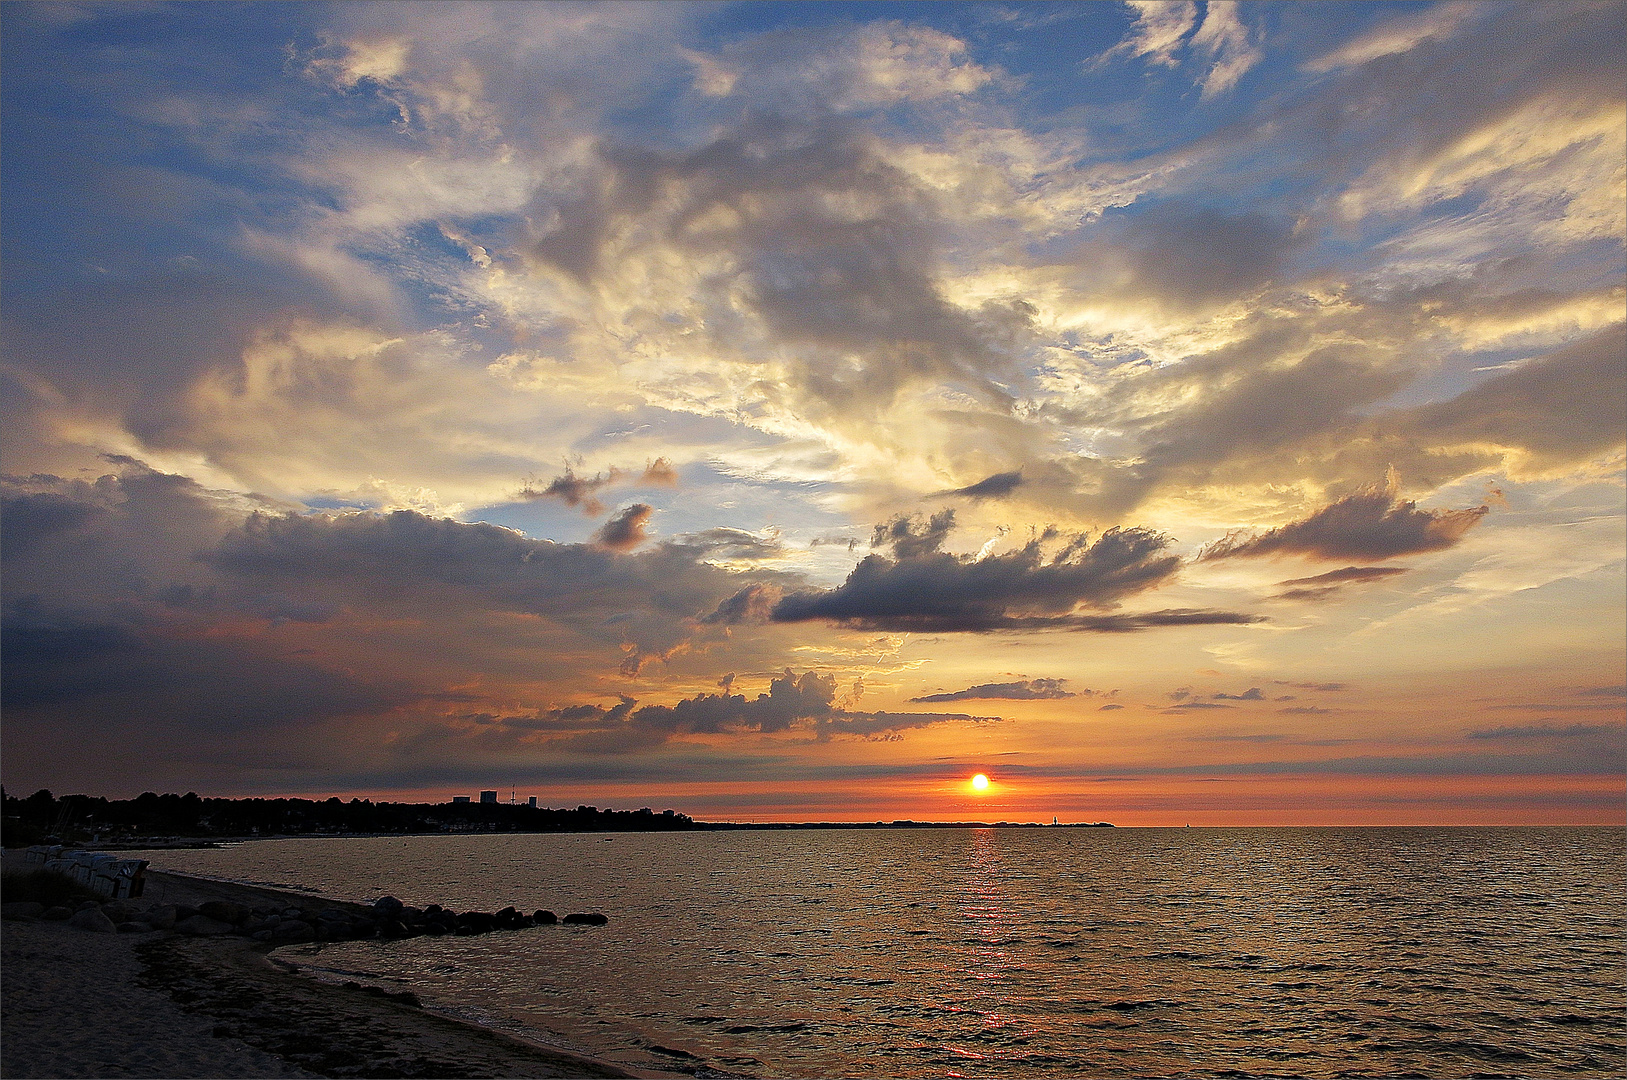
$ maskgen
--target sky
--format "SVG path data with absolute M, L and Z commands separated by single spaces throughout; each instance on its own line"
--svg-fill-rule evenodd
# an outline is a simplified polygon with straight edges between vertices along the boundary
M 3 4 L 3 373 L 3 779 L 8 791 L 444 799 L 489 787 L 554 806 L 655 807 L 717 820 L 1108 820 L 1123 825 L 1621 823 L 1627 794 L 1624 429 L 1627 425 L 1627 83 L 1623 3 L 118 4 Z

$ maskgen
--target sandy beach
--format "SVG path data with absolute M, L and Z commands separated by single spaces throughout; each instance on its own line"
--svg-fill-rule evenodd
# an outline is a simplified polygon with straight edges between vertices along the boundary
M 0 933 L 0 1071 L 6 1078 L 87 1077 L 613 1077 L 674 1075 L 643 1073 L 471 1025 L 361 987 L 325 984 L 298 974 L 296 964 L 238 936 L 192 937 L 161 931 L 142 934 L 90 933 L 62 922 L 6 920 Z M 142 902 L 198 905 L 211 899 L 250 904 L 312 902 L 310 897 L 152 872 Z

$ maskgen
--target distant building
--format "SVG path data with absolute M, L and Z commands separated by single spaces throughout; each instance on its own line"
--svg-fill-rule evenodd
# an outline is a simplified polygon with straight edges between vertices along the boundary
M 537 798 L 536 796 L 530 796 L 528 799 L 528 804 L 529 808 L 536 809 L 538 805 Z
M 495 790 L 482 790 L 480 793 L 480 802 L 483 804 L 495 804 L 498 800 L 498 792 Z
M 467 796 L 454 796 L 452 799 L 453 804 L 469 804 L 471 801 L 471 797 Z

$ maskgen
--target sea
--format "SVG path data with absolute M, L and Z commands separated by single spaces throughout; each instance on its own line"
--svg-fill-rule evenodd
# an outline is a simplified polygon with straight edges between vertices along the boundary
M 1627 835 L 1622 828 L 1036 828 L 472 835 L 262 840 L 209 849 L 141 852 L 155 867 L 360 901 L 389 894 L 411 905 L 606 913 L 605 927 L 549 927 L 487 935 L 296 946 L 288 958 L 319 975 L 414 991 L 435 1010 L 632 1066 L 718 1077 L 1080 1077 L 1627 1076 Z

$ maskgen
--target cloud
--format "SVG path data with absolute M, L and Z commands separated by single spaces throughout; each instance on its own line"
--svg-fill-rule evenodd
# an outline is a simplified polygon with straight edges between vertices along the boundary
M 1034 679 L 1006 683 L 982 684 L 958 691 L 927 695 L 909 699 L 911 703 L 929 703 L 965 700 L 1051 700 L 1075 697 L 1076 693 L 1063 689 L 1065 679 Z
M 1242 76 L 1263 58 L 1263 51 L 1252 42 L 1250 33 L 1239 17 L 1240 5 L 1232 0 L 1208 0 L 1203 24 L 1191 39 L 1192 48 L 1206 51 L 1213 64 L 1200 81 L 1202 98 L 1208 99 L 1233 88 Z
M 902 515 L 877 528 L 871 545 L 891 547 L 893 558 L 873 554 L 862 560 L 839 588 L 825 590 L 800 590 L 787 593 L 773 606 L 772 619 L 781 622 L 823 620 L 866 629 L 937 632 L 1062 628 L 1111 632 L 1145 629 L 1152 626 L 1253 622 L 1253 617 L 1224 612 L 1169 610 L 1141 615 L 1076 615 L 1077 607 L 1111 608 L 1123 599 L 1166 582 L 1178 570 L 1179 558 L 1165 553 L 1170 538 L 1144 528 L 1110 529 L 1092 543 L 1082 534 L 1065 539 L 1049 529 L 1014 552 L 977 558 L 939 550 L 954 525 L 953 510 L 946 510 L 926 520 Z M 1055 540 L 1057 547 L 1048 555 L 1044 549 Z
M 1147 57 L 1149 63 L 1174 68 L 1179 62 L 1175 54 L 1185 37 L 1197 23 L 1197 5 L 1189 0 L 1126 0 L 1126 5 L 1134 14 L 1134 20 L 1126 37 L 1106 53 L 1102 59 L 1118 55 L 1126 55 L 1132 58 Z
M 712 55 L 684 49 L 684 55 L 695 67 L 695 87 L 708 97 L 741 97 L 761 107 L 800 112 L 817 103 L 818 108 L 846 112 L 958 98 L 974 93 L 998 79 L 999 72 L 969 59 L 966 42 L 934 28 L 891 21 L 876 21 L 858 25 L 814 27 L 772 31 L 742 38 Z
M 1010 494 L 1023 484 L 1023 477 L 1019 471 L 994 474 L 969 486 L 938 493 L 947 496 L 962 496 L 975 499 L 1002 498 Z
M 650 487 L 662 486 L 669 487 L 676 487 L 679 482 L 679 475 L 666 458 L 658 457 L 647 465 L 640 479 L 641 484 Z
M 1406 52 L 1426 42 L 1452 36 L 1466 23 L 1485 13 L 1487 8 L 1480 4 L 1458 0 L 1431 6 L 1428 10 L 1387 20 L 1376 27 L 1356 36 L 1335 50 L 1307 62 L 1304 66 L 1306 70 L 1321 73 L 1341 68 L 1369 63 L 1378 59 Z
M 669 705 L 636 706 L 636 701 L 624 697 L 616 707 L 580 706 L 552 711 L 538 718 L 508 718 L 501 722 L 512 728 L 548 734 L 551 748 L 568 752 L 600 754 L 646 750 L 680 736 L 803 731 L 822 741 L 837 736 L 873 737 L 946 722 L 986 722 L 997 718 L 945 713 L 909 713 L 854 711 L 835 706 L 836 682 L 834 675 L 808 670 L 799 676 L 788 669 L 770 681 L 769 690 L 754 697 L 728 692 L 700 694 Z M 558 733 L 569 733 L 564 738 L 551 738 Z
M 594 535 L 595 542 L 603 547 L 617 551 L 628 551 L 642 544 L 646 538 L 645 531 L 653 508 L 647 504 L 637 503 L 624 508 L 607 521 Z
M 1238 695 L 1234 695 L 1223 693 L 1217 693 L 1212 696 L 1217 700 L 1252 701 L 1259 701 L 1264 700 L 1264 695 L 1261 689 L 1257 687 L 1253 687 Z
M 702 618 L 702 623 L 729 626 L 750 622 L 768 622 L 771 618 L 774 605 L 782 595 L 781 590 L 773 585 L 754 582 L 721 601 L 713 611 Z
M 1291 579 L 1278 584 L 1302 586 L 1274 595 L 1274 599 L 1321 601 L 1337 595 L 1348 585 L 1374 582 L 1408 572 L 1407 568 L 1391 567 L 1348 567 L 1307 578 Z
M 1126 38 L 1091 63 L 1094 67 L 1114 57 L 1145 58 L 1149 64 L 1173 68 L 1181 64 L 1177 54 L 1184 46 L 1207 57 L 1210 69 L 1198 80 L 1204 100 L 1231 89 L 1242 76 L 1264 56 L 1238 15 L 1238 5 L 1228 0 L 1209 0 L 1199 27 L 1197 4 L 1184 0 L 1124 0 L 1135 16 Z
M 568 465 L 563 474 L 554 478 L 545 487 L 538 489 L 528 481 L 517 497 L 527 500 L 553 498 L 573 507 L 580 507 L 585 513 L 595 516 L 603 512 L 605 507 L 593 494 L 599 490 L 615 485 L 630 485 L 640 487 L 677 487 L 679 480 L 678 475 L 666 458 L 657 458 L 647 464 L 642 473 L 637 474 L 614 467 L 589 477 L 578 476 Z
M 1311 577 L 1291 579 L 1278 583 L 1285 585 L 1340 585 L 1348 583 L 1364 583 L 1381 580 L 1408 572 L 1407 568 L 1391 567 L 1364 567 L 1348 566 L 1343 568 Z
M 1485 506 L 1460 510 L 1418 510 L 1414 502 L 1397 499 L 1397 482 L 1393 473 L 1384 486 L 1355 493 L 1326 506 L 1305 519 L 1261 533 L 1235 532 L 1201 551 L 1200 560 L 1291 554 L 1323 559 L 1384 558 L 1442 550 L 1457 544 L 1488 510 Z
M 1535 725 L 1509 726 L 1470 731 L 1466 736 L 1471 739 L 1484 740 L 1568 738 L 1602 735 L 1619 731 L 1619 727 L 1612 725 L 1595 725 L 1575 724 L 1559 728 L 1547 723 Z
M 1500 463 L 1516 472 L 1540 472 L 1618 453 L 1627 441 L 1627 386 L 1620 374 L 1621 357 L 1627 354 L 1627 324 L 1618 323 L 1477 384 L 1454 398 L 1400 412 L 1391 423 L 1396 431 L 1430 445 L 1448 448 L 1471 445 L 1494 448 Z
M 552 479 L 546 487 L 537 490 L 528 483 L 520 493 L 521 498 L 529 500 L 548 498 L 557 499 L 572 507 L 579 507 L 587 514 L 596 516 L 604 510 L 603 504 L 593 497 L 593 493 L 617 481 L 621 475 L 618 470 L 612 469 L 607 473 L 598 473 L 591 477 L 579 477 L 568 467 L 563 474 Z

